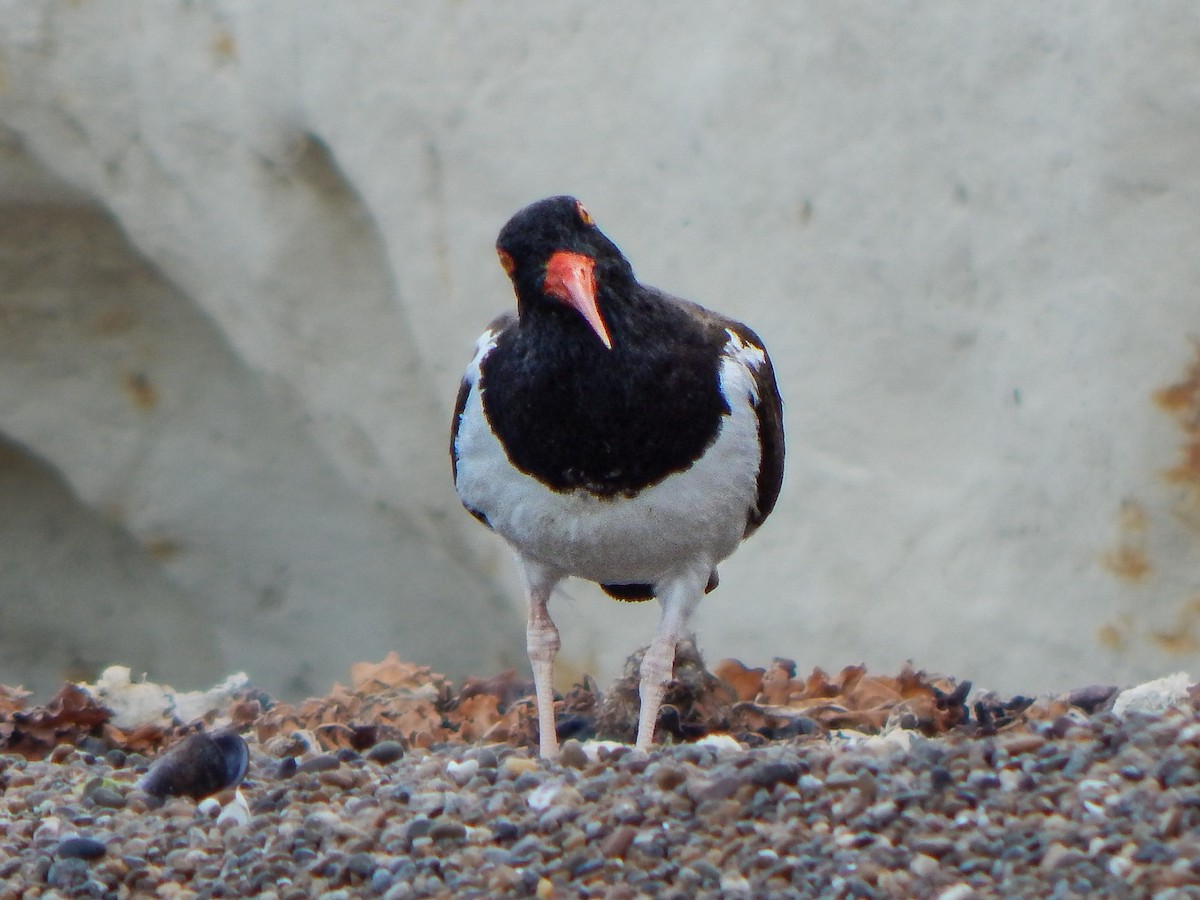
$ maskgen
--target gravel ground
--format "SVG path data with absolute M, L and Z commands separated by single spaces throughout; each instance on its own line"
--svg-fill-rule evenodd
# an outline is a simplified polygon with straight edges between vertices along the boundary
M 134 786 L 151 762 L 145 756 L 90 746 L 60 746 L 44 760 L 0 755 L 0 900 L 23 897 L 386 897 L 932 897 L 955 900 L 977 897 L 1200 897 L 1200 717 L 1189 702 L 1157 713 L 1069 712 L 989 736 L 956 731 L 933 738 L 896 728 L 874 736 L 847 734 L 800 735 L 750 748 L 722 736 L 641 753 L 628 748 L 568 741 L 558 762 L 541 762 L 524 746 L 446 744 L 409 751 L 389 740 L 360 753 L 350 750 L 281 759 L 249 734 L 250 770 L 241 788 L 202 802 L 175 796 L 161 803 Z

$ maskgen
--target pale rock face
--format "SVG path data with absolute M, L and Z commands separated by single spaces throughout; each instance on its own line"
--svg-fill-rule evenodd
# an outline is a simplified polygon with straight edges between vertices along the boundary
M 1145 10 L 1111 0 L 1072 12 L 1032 2 L 985 9 L 924 2 L 893 8 L 812 3 L 729 5 L 545 4 L 518 15 L 484 4 L 262 2 L 37 4 L 0 0 L 0 680 L 45 687 L 116 661 L 188 688 L 244 668 L 256 683 L 289 696 L 323 690 L 353 662 L 392 650 L 459 675 L 488 673 L 524 659 L 519 593 L 504 547 L 456 506 L 446 448 L 453 397 L 476 336 L 513 298 L 491 250 L 497 229 L 519 206 L 555 192 L 579 195 L 645 281 L 747 321 L 768 343 L 786 405 L 789 473 L 772 519 L 727 561 L 695 621 L 706 656 L 896 669 L 904 659 L 1002 690 L 1032 693 L 1097 681 L 1132 681 L 1190 667 L 1200 650 L 1200 490 L 1168 473 L 1197 436 L 1186 389 L 1170 415 L 1152 397 L 1186 378 L 1200 330 L 1200 231 L 1196 19 L 1184 0 Z M 618 605 L 575 583 L 555 602 L 565 661 L 607 679 L 654 628 L 653 605 Z

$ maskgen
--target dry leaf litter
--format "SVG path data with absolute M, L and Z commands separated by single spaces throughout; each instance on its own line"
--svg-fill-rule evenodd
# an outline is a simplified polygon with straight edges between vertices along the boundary
M 1200 897 L 1200 691 L 1184 674 L 1126 691 L 1097 686 L 1039 700 L 970 695 L 970 684 L 907 669 L 894 677 L 868 674 L 863 667 L 799 675 L 790 660 L 755 669 L 727 659 L 708 671 L 691 644 L 681 649 L 654 750 L 648 754 L 629 748 L 637 711 L 636 656 L 622 679 L 603 695 L 587 680 L 562 697 L 557 716 L 565 742 L 557 762 L 538 760 L 531 684 L 512 672 L 455 686 L 443 676 L 395 657 L 354 666 L 350 685 L 298 704 L 275 702 L 235 676 L 208 692 L 183 693 L 131 679 L 128 670 L 113 666 L 95 685 L 66 685 L 45 705 L 29 706 L 25 692 L 0 686 L 0 900 L 31 897 L 283 898 L 420 897 L 930 897 L 953 900 L 981 897 Z

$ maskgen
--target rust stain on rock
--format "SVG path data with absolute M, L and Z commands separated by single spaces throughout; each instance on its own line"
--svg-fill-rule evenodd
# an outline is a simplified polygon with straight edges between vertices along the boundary
M 149 412 L 157 407 L 159 399 L 157 390 L 144 372 L 136 372 L 125 375 L 124 387 L 134 403 L 139 409 Z
M 1128 617 L 1123 615 L 1114 622 L 1107 622 L 1099 627 L 1096 634 L 1097 640 L 1104 648 L 1115 653 L 1122 653 L 1128 648 L 1130 627 Z
M 237 60 L 237 45 L 234 36 L 227 28 L 219 27 L 215 33 L 212 45 L 213 53 L 219 62 L 233 62 Z
M 93 324 L 95 332 L 104 336 L 113 336 L 127 334 L 136 328 L 141 323 L 138 314 L 130 308 L 118 308 L 109 310 L 97 316 Z
M 1200 341 L 1194 341 L 1195 357 L 1183 379 L 1156 392 L 1153 396 L 1157 405 L 1175 418 L 1185 436 L 1185 441 L 1181 449 L 1181 461 L 1163 473 L 1168 482 L 1179 484 L 1187 488 L 1190 504 L 1200 509 Z
M 1128 582 L 1138 582 L 1144 579 L 1152 570 L 1146 550 L 1146 532 L 1148 524 L 1148 516 L 1145 509 L 1138 501 L 1128 498 L 1122 501 L 1119 513 L 1118 526 L 1119 535 L 1116 548 L 1101 555 L 1101 563 L 1117 577 Z
M 1200 624 L 1200 595 L 1184 603 L 1177 615 L 1175 624 L 1168 630 L 1151 632 L 1151 637 L 1158 646 L 1166 652 L 1173 655 L 1190 655 L 1200 649 L 1200 637 L 1196 632 L 1196 626 Z
M 148 555 L 160 562 L 169 562 L 180 554 L 185 547 L 180 541 L 167 537 L 160 537 L 145 541 L 143 545 Z

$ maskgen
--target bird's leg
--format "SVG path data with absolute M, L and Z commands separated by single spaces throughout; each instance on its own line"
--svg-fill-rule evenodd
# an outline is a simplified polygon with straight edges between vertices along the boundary
M 519 557 L 520 566 L 526 585 L 528 599 L 527 650 L 533 672 L 538 714 L 540 756 L 548 759 L 557 757 L 558 749 L 553 682 L 553 665 L 560 646 L 559 633 L 548 612 L 548 602 L 559 577 L 543 567 Z
M 672 677 L 676 646 L 684 636 L 692 614 L 702 597 L 711 572 L 710 565 L 683 573 L 680 577 L 661 583 L 659 596 L 662 609 L 659 625 L 652 640 L 643 657 L 640 668 L 640 711 L 636 745 L 640 749 L 649 749 L 652 744 L 658 715 L 667 685 Z

